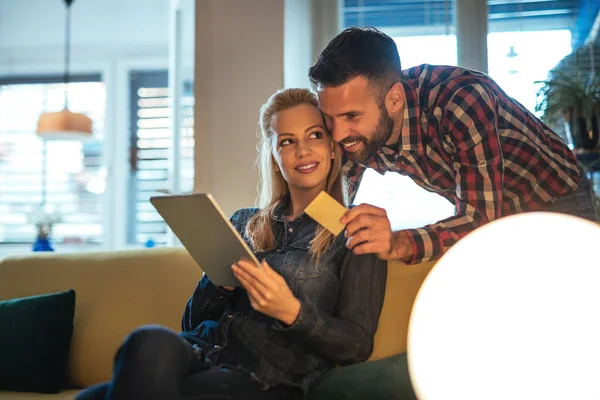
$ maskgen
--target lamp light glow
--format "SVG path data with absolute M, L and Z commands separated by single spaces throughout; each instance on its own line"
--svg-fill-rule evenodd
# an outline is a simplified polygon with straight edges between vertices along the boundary
M 529 400 L 600 399 L 600 263 L 597 251 L 600 240 L 600 225 L 580 218 L 557 213 L 535 212 L 505 217 L 485 225 L 460 240 L 439 260 L 425 280 L 414 303 L 408 331 L 408 363 L 414 389 L 420 400 Z

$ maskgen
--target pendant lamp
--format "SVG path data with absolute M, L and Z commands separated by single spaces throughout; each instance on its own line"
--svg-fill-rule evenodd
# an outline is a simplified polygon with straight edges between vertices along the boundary
M 67 8 L 66 21 L 65 50 L 65 67 L 64 76 L 65 90 L 64 109 L 59 112 L 47 112 L 42 114 L 38 120 L 37 135 L 45 139 L 84 139 L 92 135 L 92 122 L 90 118 L 83 114 L 70 112 L 68 108 L 69 61 L 70 55 L 70 13 L 71 5 L 74 0 L 64 0 Z

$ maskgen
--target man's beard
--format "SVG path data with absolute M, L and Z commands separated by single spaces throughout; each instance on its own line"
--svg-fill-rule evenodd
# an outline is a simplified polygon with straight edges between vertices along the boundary
M 342 147 L 344 143 L 359 141 L 363 143 L 364 145 L 362 150 L 355 152 L 345 152 L 346 157 L 351 161 L 362 164 L 366 164 L 369 159 L 374 156 L 389 139 L 392 133 L 394 125 L 393 119 L 389 117 L 386 109 L 380 106 L 380 118 L 377 126 L 370 139 L 365 138 L 361 136 L 355 136 L 349 137 L 341 141 Z

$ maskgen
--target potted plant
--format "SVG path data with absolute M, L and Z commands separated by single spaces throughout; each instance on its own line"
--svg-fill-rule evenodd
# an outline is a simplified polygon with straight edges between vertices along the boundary
M 540 82 L 542 86 L 538 94 L 539 99 L 535 111 L 542 111 L 542 120 L 552 127 L 559 127 L 561 123 L 567 122 L 571 137 L 575 148 L 594 149 L 598 147 L 600 112 L 600 62 L 593 70 L 588 64 L 593 65 L 593 63 L 582 63 L 582 58 L 593 56 L 595 50 L 600 57 L 600 49 L 595 49 L 588 46 L 579 49 L 563 59 L 555 68 L 550 71 L 548 79 Z

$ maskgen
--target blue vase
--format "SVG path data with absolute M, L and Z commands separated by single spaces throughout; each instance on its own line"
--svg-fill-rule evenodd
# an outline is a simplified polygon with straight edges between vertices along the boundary
M 49 239 L 46 237 L 38 236 L 36 240 L 33 245 L 33 249 L 31 249 L 35 252 L 50 251 L 54 251 L 54 249 L 51 244 Z

